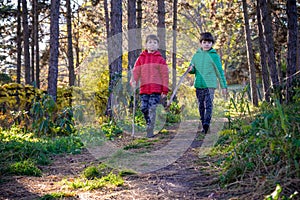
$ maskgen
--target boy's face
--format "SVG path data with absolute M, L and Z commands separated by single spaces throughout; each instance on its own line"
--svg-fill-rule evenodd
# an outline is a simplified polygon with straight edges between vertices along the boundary
M 146 44 L 146 49 L 149 50 L 147 51 L 151 53 L 157 50 L 158 50 L 159 46 L 159 45 L 158 41 L 151 39 L 149 39 Z
M 212 41 L 202 40 L 200 43 L 201 48 L 206 51 L 211 49 L 211 48 L 213 44 L 213 42 Z

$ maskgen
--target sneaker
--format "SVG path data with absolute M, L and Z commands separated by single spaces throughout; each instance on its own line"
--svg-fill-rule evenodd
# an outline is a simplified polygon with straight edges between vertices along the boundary
M 204 124 L 203 126 L 202 133 L 206 133 L 205 134 L 209 131 L 209 125 L 208 124 Z
M 153 129 L 154 128 L 148 125 L 146 129 L 147 135 L 146 134 L 147 138 L 151 138 L 154 137 Z

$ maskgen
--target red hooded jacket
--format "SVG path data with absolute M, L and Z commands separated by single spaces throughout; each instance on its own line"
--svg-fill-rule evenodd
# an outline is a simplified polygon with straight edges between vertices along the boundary
M 168 67 L 165 60 L 159 51 L 156 51 L 152 53 L 148 53 L 148 51 L 144 50 L 140 55 L 137 60 L 134 67 L 133 72 L 133 78 L 136 83 L 140 82 L 140 94 L 151 94 L 155 93 L 162 94 L 160 93 L 166 94 L 168 93 L 168 89 L 169 75 Z

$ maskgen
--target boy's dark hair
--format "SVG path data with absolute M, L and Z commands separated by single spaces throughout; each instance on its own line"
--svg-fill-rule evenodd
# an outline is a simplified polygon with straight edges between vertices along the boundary
M 152 34 L 151 34 L 147 36 L 146 39 L 146 44 L 150 39 L 153 40 L 154 40 L 158 42 L 159 44 L 159 39 L 156 35 Z
M 201 33 L 200 42 L 201 43 L 203 41 L 211 41 L 213 44 L 215 42 L 214 38 L 210 32 L 203 32 L 205 33 Z

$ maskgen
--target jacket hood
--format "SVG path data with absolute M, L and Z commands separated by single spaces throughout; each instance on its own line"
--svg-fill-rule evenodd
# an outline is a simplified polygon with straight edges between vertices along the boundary
M 155 56 L 162 56 L 160 52 L 159 50 L 158 52 L 158 50 L 152 53 L 149 53 L 148 50 L 143 50 L 145 51 L 141 52 L 140 56 L 152 55 Z
M 211 48 L 211 49 L 207 51 L 209 53 L 217 53 L 217 51 L 215 49 Z M 200 48 L 198 48 L 196 52 L 196 53 L 200 53 L 205 52 L 205 51 Z

